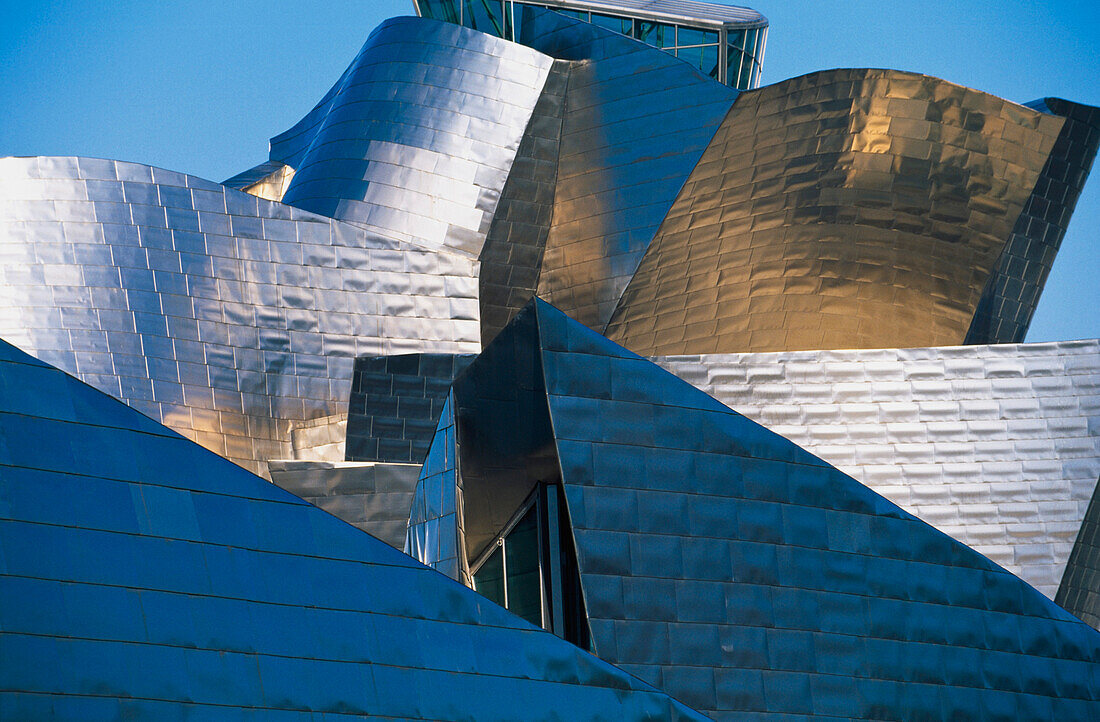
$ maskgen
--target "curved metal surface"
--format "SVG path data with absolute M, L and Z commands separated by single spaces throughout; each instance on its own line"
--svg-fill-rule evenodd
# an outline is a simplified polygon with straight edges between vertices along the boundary
M 1100 481 L 1094 491 L 1055 598 L 1058 603 L 1095 628 L 1100 628 Z
M 815 73 L 742 94 L 679 195 L 620 302 L 607 329 L 609 337 L 644 355 L 962 344 L 986 284 L 1062 128 L 1064 120 L 931 77 L 889 70 L 837 70 Z
M 138 164 L 80 158 L 7 158 L 0 161 L 0 335 L 247 468 L 264 474 L 267 459 L 291 457 L 290 422 L 346 412 L 355 356 L 423 351 L 459 353 L 479 350 L 476 263 L 464 256 L 419 248 L 377 236 L 369 231 L 191 177 Z
M 405 17 L 387 20 L 374 30 L 351 66 L 312 112 L 291 129 L 271 141 L 271 159 L 289 164 L 297 170 L 282 201 L 290 205 L 359 225 L 388 237 L 432 248 L 445 248 L 477 258 L 522 136 L 550 71 L 551 59 L 531 49 L 458 26 L 427 19 Z
M 355 719 L 482 720 L 547 719 L 705 720 L 703 716 L 618 669 L 533 626 L 336 518 L 219 458 L 116 401 L 0 341 L 0 616 L 0 706 L 6 720 L 290 720 Z

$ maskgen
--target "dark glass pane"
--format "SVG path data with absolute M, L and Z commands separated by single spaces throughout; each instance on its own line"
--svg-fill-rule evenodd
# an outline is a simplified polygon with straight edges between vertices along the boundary
M 718 45 L 712 45 L 689 48 L 679 48 L 677 51 L 677 57 L 681 58 L 688 62 L 710 77 L 718 79 Z
M 642 21 L 638 25 L 638 39 L 643 41 L 652 46 L 660 48 L 674 47 L 675 43 L 675 26 L 658 23 Z
M 731 45 L 727 47 L 728 56 L 727 57 L 727 84 L 736 87 L 739 76 L 743 53 L 741 49 Z
M 677 30 L 677 38 L 676 42 L 679 47 L 694 45 L 718 44 L 718 33 L 713 31 L 708 31 L 680 26 Z
M 458 7 L 458 0 L 419 0 L 418 4 L 423 17 L 449 22 L 457 24 L 459 22 Z
M 633 22 L 632 19 L 592 13 L 590 22 L 595 25 L 626 35 L 631 35 Z
M 742 64 L 741 72 L 736 87 L 739 89 L 749 89 L 751 84 L 752 77 L 753 63 L 749 57 L 746 57 L 744 62 Z
M 517 615 L 538 626 L 542 626 L 542 594 L 539 563 L 539 550 L 538 517 L 534 505 L 505 538 L 505 549 L 507 572 L 506 580 L 508 597 L 508 609 Z
M 550 8 L 563 15 L 581 20 L 588 21 L 589 13 L 585 11 L 567 10 L 566 9 Z
M 744 48 L 745 36 L 745 30 L 738 30 L 734 31 L 732 30 L 727 32 L 727 41 L 730 46 L 742 49 Z
M 473 575 L 475 588 L 476 591 L 497 604 L 504 606 L 503 556 L 499 545 L 493 553 Z
M 463 24 L 474 29 L 499 37 L 503 37 L 502 11 L 502 0 L 466 0 L 463 18 Z
M 756 47 L 759 36 L 759 29 L 749 30 L 747 34 L 744 47 L 747 54 L 753 57 L 756 57 Z

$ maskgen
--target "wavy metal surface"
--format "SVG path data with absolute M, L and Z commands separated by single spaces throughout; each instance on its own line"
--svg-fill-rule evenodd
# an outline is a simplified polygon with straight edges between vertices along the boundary
M 1062 606 L 1095 628 L 1100 628 L 1100 482 L 1098 482 L 1070 556 L 1055 599 Z
M 271 160 L 285 162 L 297 171 L 282 200 L 290 205 L 362 226 L 385 236 L 431 248 L 445 248 L 477 258 L 521 138 L 547 78 L 552 60 L 539 52 L 468 29 L 428 19 L 405 17 L 387 20 L 374 30 L 350 67 L 316 107 L 293 128 L 271 140 Z
M 640 42 L 550 11 L 525 13 L 519 41 L 557 59 L 574 61 L 566 92 L 553 214 L 537 290 L 541 296 L 592 328 L 602 329 L 677 195 L 738 93 L 699 73 L 686 64 Z
M 71 373 L 242 466 L 264 474 L 267 459 L 291 458 L 290 423 L 347 411 L 354 357 L 420 351 L 459 353 L 479 350 L 476 262 L 460 255 L 414 247 L 367 231 L 193 177 L 136 164 L 80 158 L 0 158 L 0 334 L 28 352 Z
M 451 461 L 468 552 L 472 536 L 500 531 L 476 527 L 496 518 L 475 505 L 475 498 L 523 497 L 531 475 L 469 475 L 466 469 L 491 467 L 503 452 L 519 452 L 512 465 L 522 468 L 528 448 L 534 466 L 542 465 L 546 446 L 561 469 L 589 622 L 597 654 L 717 720 L 772 719 L 1086 719 L 1100 711 L 1100 682 L 1095 677 L 1100 635 L 1026 584 L 974 551 L 934 529 L 792 443 L 738 414 L 701 392 L 535 299 L 455 383 L 457 434 L 457 463 Z M 503 442 L 493 433 L 528 397 L 544 399 L 544 412 L 517 417 L 533 421 Z M 503 367 L 517 369 L 510 378 L 498 375 Z M 449 418 L 439 436 L 456 430 Z
M 1029 198 L 986 286 L 966 338 L 967 344 L 1012 343 L 1023 342 L 1039 298 L 1100 145 L 1100 108 L 1078 104 L 1056 98 L 1048 98 L 1027 105 L 1039 111 L 1065 117 L 1065 122 L 1032 194 Z
M 897 71 L 860 69 L 819 72 L 742 94 L 688 180 L 625 292 L 606 331 L 611 339 L 646 355 L 962 344 L 988 280 L 1062 129 L 1064 120 L 931 77 Z
M 653 361 L 718 400 L 818 456 L 926 522 L 980 552 L 1053 599 L 1100 472 L 1100 340 L 1037 344 L 658 357 Z
M 9 720 L 203 720 L 438 719 L 513 720 L 519 708 L 526 718 L 704 720 L 702 716 L 618 669 L 531 625 L 373 538 L 205 450 L 102 393 L 0 342 L 0 597 L 0 708 Z

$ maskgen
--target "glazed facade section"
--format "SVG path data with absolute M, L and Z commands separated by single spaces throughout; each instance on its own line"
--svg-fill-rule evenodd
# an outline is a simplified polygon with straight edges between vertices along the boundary
M 740 96 L 683 188 L 622 297 L 607 328 L 609 337 L 642 354 L 669 354 L 962 344 L 985 288 L 1063 127 L 1063 120 L 929 77 L 894 71 L 838 69 L 794 79 Z
M 333 717 L 512 720 L 519 700 L 531 717 L 595 716 L 697 721 L 705 718 L 618 669 L 521 620 L 382 543 L 209 452 L 90 387 L 0 341 L 0 541 L 0 590 L 6 602 L 0 610 L 0 690 L 5 719 L 240 719 L 252 717 L 305 720 Z
M 1100 343 L 1094 340 L 1041 344 L 660 357 L 653 360 L 697 388 L 826 461 L 928 523 L 973 548 L 1054 599 L 1100 471 Z
M 863 719 L 1088 717 L 1099 707 L 1100 687 L 1093 678 L 1100 635 L 982 555 L 936 531 L 829 465 L 536 300 L 515 318 L 454 385 L 454 412 L 441 421 L 437 443 L 458 453 L 446 466 L 442 499 L 457 499 L 452 523 L 441 523 L 438 530 L 459 533 L 454 540 L 426 540 L 426 548 L 456 544 L 459 558 L 480 559 L 504 530 L 505 551 L 532 490 L 561 488 L 568 533 L 557 552 L 562 561 L 575 552 L 590 644 L 597 654 L 715 719 L 810 717 Z M 531 593 L 555 614 L 570 608 L 568 563 L 548 564 Z M 434 498 L 440 487 L 423 485 Z
M 516 32 L 530 16 L 548 10 L 633 38 L 681 59 L 713 79 L 740 90 L 759 86 L 768 28 L 767 19 L 749 8 L 686 1 L 618 0 L 614 2 L 587 2 L 583 0 L 552 0 L 548 2 L 514 2 L 510 0 L 480 0 L 474 3 L 455 0 L 413 0 L 419 15 L 469 27 L 494 36 L 524 42 L 522 34 Z

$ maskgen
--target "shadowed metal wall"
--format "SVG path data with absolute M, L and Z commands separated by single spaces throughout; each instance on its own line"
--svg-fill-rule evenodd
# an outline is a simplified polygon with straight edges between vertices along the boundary
M 903 349 L 848 350 L 658 357 L 654 361 L 716 399 L 818 456 L 926 522 L 980 552 L 1053 599 L 1100 472 L 1100 340 L 1036 344 Z
M 0 707 L 6 720 L 203 720 L 438 719 L 513 720 L 520 708 L 525 718 L 704 720 L 700 715 L 618 669 L 531 625 L 373 538 L 201 448 L 105 395 L 0 341 L 0 631 Z
M 1062 606 L 1096 628 L 1100 628 L 1100 482 L 1095 489 L 1081 528 L 1069 559 L 1055 599 Z
M 1031 319 L 1100 144 L 1100 108 L 1083 105 L 1056 98 L 1047 99 L 1027 104 L 1038 111 L 1064 117 L 1065 122 L 1032 194 L 1029 198 L 986 286 L 966 338 L 968 344 L 997 343 L 1017 343 L 1024 342 Z
M 295 127 L 272 140 L 270 159 L 290 164 L 296 171 L 282 201 L 304 209 L 361 225 L 389 237 L 432 248 L 447 248 L 477 258 L 515 155 L 553 61 L 531 49 L 455 25 L 432 20 L 408 17 L 389 19 L 374 30 L 354 62 L 316 108 Z
M 0 161 L 0 333 L 27 351 L 58 366 L 246 468 L 265 474 L 267 459 L 291 458 L 290 423 L 346 411 L 354 356 L 416 351 L 475 352 L 479 349 L 476 262 L 463 256 L 418 248 L 341 223 L 190 176 L 136 164 L 80 158 L 7 158 Z
M 811 74 L 741 95 L 672 207 L 607 326 L 609 337 L 642 354 L 666 354 L 962 344 L 988 280 L 1062 128 L 1064 120 L 930 77 L 888 70 L 836 70 Z
M 553 57 L 573 61 L 566 93 L 553 212 L 537 292 L 592 328 L 602 329 L 673 201 L 738 93 L 698 72 L 685 63 L 639 41 L 549 11 L 525 13 L 519 41 Z

